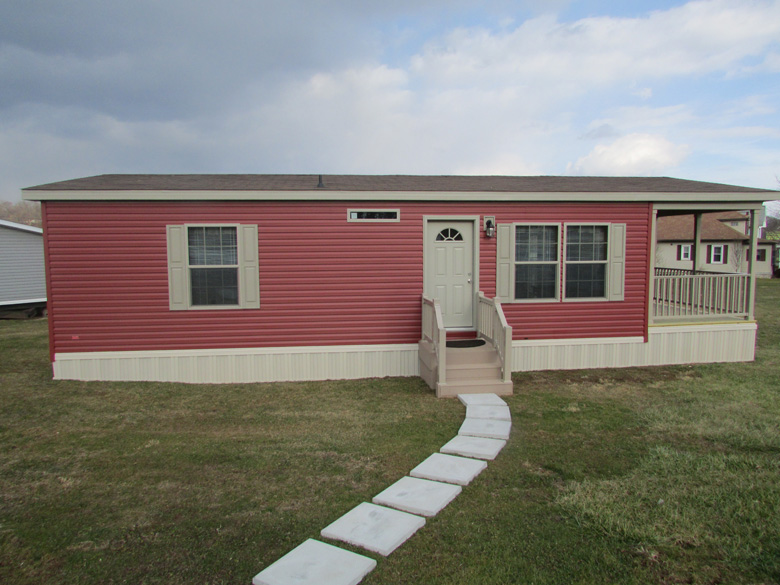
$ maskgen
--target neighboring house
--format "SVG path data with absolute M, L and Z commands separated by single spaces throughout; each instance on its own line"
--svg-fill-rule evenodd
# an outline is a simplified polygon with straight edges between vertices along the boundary
M 0 220 L 0 312 L 23 309 L 30 310 L 39 309 L 46 305 L 46 285 L 43 238 L 42 229 L 3 220 Z
M 471 386 L 477 369 L 489 380 L 481 390 L 511 392 L 511 371 L 753 360 L 756 330 L 753 314 L 755 275 L 654 276 L 655 220 L 669 214 L 748 210 L 753 227 L 764 200 L 777 196 L 772 191 L 667 178 L 246 175 L 105 175 L 25 188 L 24 199 L 42 201 L 50 292 L 50 348 L 55 378 L 90 380 L 151 380 L 197 382 L 254 382 L 420 375 L 443 396 Z M 719 286 L 728 279 L 730 293 L 711 298 L 691 293 L 690 282 Z M 487 339 L 482 349 L 448 348 L 448 340 Z
M 738 212 L 724 212 L 701 215 L 701 255 L 695 271 L 725 273 L 747 273 L 750 269 L 750 239 L 748 225 L 750 217 Z M 658 218 L 656 234 L 655 267 L 662 268 L 694 271 L 695 235 L 695 215 L 676 215 Z M 756 246 L 755 269 L 756 276 L 767 278 L 772 276 L 773 243 L 767 240 L 759 239 Z

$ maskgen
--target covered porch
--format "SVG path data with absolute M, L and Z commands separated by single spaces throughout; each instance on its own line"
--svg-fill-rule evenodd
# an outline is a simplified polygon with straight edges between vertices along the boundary
M 758 240 L 759 219 L 762 208 L 759 204 L 743 204 L 739 208 L 720 204 L 656 204 L 653 210 L 650 283 L 649 290 L 649 325 L 724 323 L 752 322 L 754 318 L 756 271 L 756 253 Z M 745 239 L 749 241 L 749 250 L 746 254 L 747 272 L 734 272 L 707 270 L 707 246 L 703 242 L 702 218 L 705 214 L 724 211 L 738 211 L 747 212 L 747 233 Z M 659 218 L 681 215 L 693 215 L 693 236 L 690 242 L 690 254 L 686 261 L 691 265 L 687 268 L 674 268 L 658 266 L 657 256 L 659 245 L 657 225 Z

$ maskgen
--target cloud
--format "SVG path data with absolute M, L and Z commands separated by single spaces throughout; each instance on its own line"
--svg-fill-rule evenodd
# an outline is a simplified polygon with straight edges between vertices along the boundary
M 727 0 L 694 1 L 632 17 L 600 16 L 569 20 L 530 0 L 481 3 L 478 9 L 469 0 L 343 0 L 290 0 L 283 3 L 230 0 L 226 3 L 141 0 L 124 4 L 91 0 L 72 2 L 11 0 L 0 5 L 0 151 L 0 197 L 17 197 L 18 187 L 97 172 L 182 172 L 541 173 L 583 172 L 647 174 L 679 164 L 687 175 L 721 172 L 727 158 L 736 177 L 755 138 L 773 139 L 761 130 L 778 127 L 772 71 L 777 70 L 780 29 L 780 1 Z M 780 156 L 776 144 L 761 144 L 761 166 L 745 167 L 744 176 L 765 172 Z M 710 156 L 719 162 L 709 168 L 690 166 Z M 764 84 L 764 93 L 748 87 L 754 77 Z M 707 133 L 724 136 L 715 150 Z M 551 6 L 560 11 L 571 2 L 558 0 Z M 749 126 L 738 112 L 750 112 Z
M 546 15 L 526 21 L 514 30 L 496 33 L 485 29 L 459 29 L 441 39 L 428 44 L 423 52 L 413 60 L 412 71 L 445 84 L 456 84 L 475 80 L 484 84 L 508 79 L 522 85 L 524 79 L 531 79 L 535 90 L 545 92 L 549 88 L 589 89 L 594 86 L 641 78 L 652 79 L 717 72 L 736 72 L 745 58 L 759 55 L 780 38 L 780 2 L 735 2 L 731 0 L 693 1 L 670 10 L 653 12 L 646 18 L 593 17 L 570 23 L 559 22 L 554 16 Z
M 631 134 L 622 137 L 607 145 L 600 144 L 584 157 L 569 165 L 569 172 L 574 174 L 620 176 L 640 176 L 663 173 L 681 163 L 689 153 L 689 148 L 684 145 L 676 145 L 661 136 L 646 134 Z

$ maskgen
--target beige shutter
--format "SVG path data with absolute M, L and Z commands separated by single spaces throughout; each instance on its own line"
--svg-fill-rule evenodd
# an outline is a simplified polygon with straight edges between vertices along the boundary
M 169 295 L 169 310 L 186 310 L 189 306 L 189 291 L 187 265 L 187 231 L 185 225 L 170 225 L 166 227 L 167 237 L 168 265 Z
M 626 224 L 611 224 L 609 238 L 609 265 L 608 269 L 609 281 L 608 300 L 613 301 L 623 301 L 625 294 L 625 268 L 626 246 Z
M 499 224 L 497 228 L 497 258 L 496 281 L 496 295 L 501 302 L 510 302 L 514 300 L 514 228 L 513 224 Z
M 241 256 L 239 260 L 239 281 L 240 285 L 239 300 L 241 308 L 260 308 L 259 286 L 258 231 L 257 225 L 239 225 L 240 234 L 239 239 L 241 246 Z

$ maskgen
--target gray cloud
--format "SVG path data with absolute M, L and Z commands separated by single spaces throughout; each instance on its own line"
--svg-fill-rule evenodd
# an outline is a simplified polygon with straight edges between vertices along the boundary
M 589 154 L 593 146 L 579 138 L 600 141 L 630 134 L 662 136 L 673 145 L 690 144 L 691 154 L 685 161 L 706 161 L 711 144 L 699 139 L 707 129 L 727 135 L 715 92 L 692 99 L 674 91 L 672 80 L 704 75 L 717 76 L 734 104 L 752 104 L 751 127 L 777 127 L 776 95 L 766 91 L 760 100 L 743 87 L 746 77 L 768 75 L 771 67 L 746 69 L 746 64 L 766 61 L 777 52 L 778 2 L 719 0 L 690 3 L 637 18 L 601 17 L 569 21 L 543 11 L 566 8 L 568 0 L 545 3 L 503 0 L 475 4 L 472 0 L 227 0 L 221 4 L 202 0 L 71 0 L 7 0 L 0 4 L 0 198 L 18 198 L 18 188 L 49 181 L 103 172 L 416 172 L 563 173 L 572 160 L 607 167 L 621 162 L 612 156 Z M 771 145 L 751 157 L 753 168 L 743 174 L 764 172 L 779 151 Z M 716 155 L 721 161 L 747 149 L 730 138 Z M 703 169 L 681 168 L 688 177 L 720 180 Z M 735 170 L 733 182 L 762 185 Z M 681 160 L 658 156 L 658 166 Z M 721 13 L 730 15 L 723 31 Z

